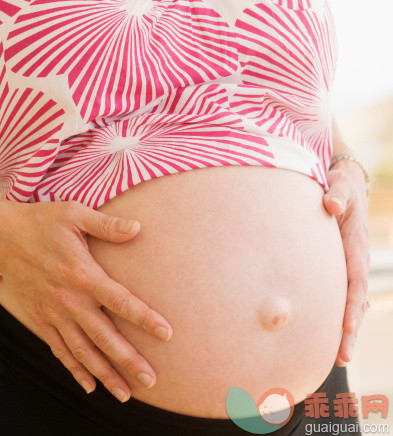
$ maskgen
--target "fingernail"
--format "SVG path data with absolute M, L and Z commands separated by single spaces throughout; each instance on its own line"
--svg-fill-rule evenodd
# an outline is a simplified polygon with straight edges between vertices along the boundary
M 353 351 L 354 351 L 354 347 L 352 346 L 351 346 L 348 351 L 348 356 L 350 360 L 352 359 Z
M 123 403 L 127 401 L 128 401 L 129 397 L 126 393 L 126 392 L 119 388 L 114 388 L 112 391 L 112 393 L 117 399 Z
M 342 201 L 338 198 L 334 196 L 328 196 L 328 199 L 333 201 L 337 203 L 341 206 L 344 207 L 344 205 Z
M 129 221 L 123 220 L 119 222 L 118 226 L 118 230 L 122 233 L 126 234 L 130 234 L 136 231 L 140 225 L 139 222 L 135 221 Z
M 150 389 L 154 384 L 154 378 L 150 375 L 146 373 L 140 373 L 137 377 L 137 379 L 141 381 L 146 387 Z
M 166 341 L 168 341 L 171 337 L 172 335 L 170 330 L 164 327 L 160 326 L 154 330 L 154 331 L 157 336 L 162 339 Z
M 81 384 L 82 386 L 88 394 L 92 392 L 93 392 L 94 389 L 89 382 L 85 381 L 81 381 Z

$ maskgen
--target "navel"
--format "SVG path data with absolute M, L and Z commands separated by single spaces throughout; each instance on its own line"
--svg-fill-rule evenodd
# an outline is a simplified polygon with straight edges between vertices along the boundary
M 275 331 L 282 328 L 288 321 L 290 314 L 290 306 L 289 302 L 286 298 L 279 296 L 274 295 L 265 298 L 261 303 L 258 314 L 260 322 L 264 328 L 268 331 Z

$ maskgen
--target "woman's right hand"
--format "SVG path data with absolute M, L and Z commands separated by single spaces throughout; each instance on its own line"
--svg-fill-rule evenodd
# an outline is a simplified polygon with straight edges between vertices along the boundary
M 107 355 L 146 385 L 152 386 L 156 379 L 155 373 L 149 364 L 117 330 L 108 316 L 101 309 L 101 305 L 163 340 L 169 340 L 172 334 L 172 328 L 164 318 L 136 297 L 127 289 L 108 277 L 89 252 L 85 234 L 90 234 L 100 239 L 116 243 L 128 241 L 139 232 L 140 226 L 137 221 L 107 215 L 74 201 L 28 203 L 0 200 L 0 271 L 7 286 L 34 327 L 39 337 L 48 344 L 54 354 L 88 393 L 95 389 L 96 383 L 93 376 L 97 377 L 113 395 L 123 402 L 128 400 L 131 394 L 129 386 L 108 361 Z

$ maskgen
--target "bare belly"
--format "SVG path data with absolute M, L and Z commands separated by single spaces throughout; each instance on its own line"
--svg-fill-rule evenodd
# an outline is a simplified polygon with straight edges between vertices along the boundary
M 106 310 L 119 330 L 151 364 L 157 374 L 157 384 L 149 391 L 112 362 L 127 380 L 134 398 L 164 409 L 196 416 L 226 418 L 225 400 L 229 387 L 240 387 L 248 391 L 256 402 L 267 389 L 279 387 L 289 390 L 298 403 L 317 389 L 327 376 L 335 360 L 341 338 L 347 286 L 346 266 L 342 244 L 336 219 L 325 212 L 322 202 L 323 189 L 314 180 L 297 172 L 275 168 L 242 166 L 209 168 L 162 177 L 142 183 L 128 190 L 102 206 L 99 210 L 109 214 L 137 219 L 141 224 L 140 234 L 132 241 L 119 245 L 109 243 L 90 237 L 88 241 L 92 254 L 109 275 L 166 317 L 175 332 L 170 342 L 162 342 Z

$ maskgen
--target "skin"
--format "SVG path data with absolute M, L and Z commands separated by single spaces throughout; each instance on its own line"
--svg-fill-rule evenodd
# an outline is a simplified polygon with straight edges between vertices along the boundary
M 225 399 L 229 386 L 243 387 L 257 402 L 262 393 L 278 385 L 290 391 L 296 403 L 302 401 L 308 393 L 316 391 L 332 368 L 340 345 L 347 290 L 346 261 L 336 218 L 328 214 L 322 204 L 323 189 L 312 179 L 294 171 L 257 166 L 228 166 L 188 171 L 150 180 L 122 193 L 100 207 L 99 211 L 117 216 L 132 216 L 141 223 L 141 231 L 134 240 L 119 246 L 88 237 L 91 254 L 108 274 L 166 317 L 174 328 L 174 335 L 169 343 L 161 342 L 108 312 L 117 328 L 149 362 L 157 373 L 157 383 L 151 391 L 129 378 L 129 383 L 133 398 L 151 405 L 187 415 L 215 418 L 227 418 Z
M 155 373 L 149 364 L 116 329 L 109 317 L 101 309 L 101 305 L 162 340 L 168 340 L 172 334 L 172 329 L 166 319 L 153 310 L 106 274 L 89 253 L 86 237 L 87 233 L 103 240 L 115 243 L 120 243 L 131 240 L 139 232 L 140 226 L 137 221 L 109 216 L 91 209 L 76 202 L 65 202 L 26 204 L 1 200 L 0 205 L 0 219 L 2 223 L 0 237 L 0 269 L 7 288 L 11 289 L 25 321 L 50 348 L 54 354 L 88 393 L 92 392 L 96 387 L 95 375 L 113 395 L 123 402 L 130 398 L 130 390 L 127 383 L 110 364 L 106 356 L 110 357 L 135 378 L 139 374 L 148 374 L 155 382 Z M 146 380 L 142 375 L 141 381 Z
M 95 376 L 121 401 L 128 401 L 131 392 L 125 380 L 108 361 L 106 355 L 134 377 L 141 373 L 150 375 L 153 381 L 145 380 L 150 387 L 156 382 L 156 376 L 150 365 L 118 331 L 108 316 L 101 310 L 102 306 L 117 315 L 137 325 L 152 334 L 158 326 L 166 328 L 165 340 L 171 337 L 172 329 L 168 322 L 124 287 L 112 280 L 95 261 L 89 252 L 86 238 L 87 234 L 112 243 L 121 243 L 131 240 L 138 232 L 141 226 L 136 221 L 118 218 L 95 211 L 75 202 L 63 202 L 28 204 L 0 200 L 0 269 L 7 284 L 40 338 L 48 344 L 54 354 L 74 376 L 87 392 L 92 392 L 96 387 Z M 330 188 L 322 200 L 328 213 L 336 216 L 343 242 L 348 272 L 347 303 L 344 320 L 344 332 L 336 363 L 340 366 L 351 360 L 351 354 L 366 307 L 367 278 L 369 263 L 367 228 L 367 203 L 363 173 L 355 163 L 345 160 L 337 163 L 326 175 Z M 334 153 L 350 150 L 343 142 L 335 125 Z M 120 222 L 129 228 L 124 232 L 119 231 Z M 80 349 L 88 349 L 89 353 L 81 353 Z
M 344 366 L 352 359 L 355 344 L 362 321 L 367 309 L 368 276 L 370 261 L 370 257 L 368 237 L 368 214 L 365 178 L 361 169 L 357 164 L 346 159 L 336 162 L 326 176 L 330 189 L 323 197 L 323 203 L 328 213 L 336 216 L 342 239 L 346 259 L 348 282 L 347 301 L 343 325 L 344 332 L 335 365 Z M 337 122 L 333 118 L 333 154 L 344 153 L 355 154 L 345 143 Z

